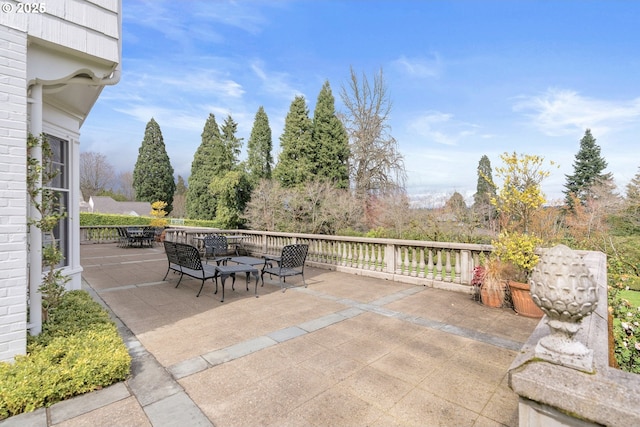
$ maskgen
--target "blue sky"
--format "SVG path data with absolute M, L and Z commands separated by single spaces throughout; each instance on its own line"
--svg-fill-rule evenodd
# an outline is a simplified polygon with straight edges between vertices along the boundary
M 350 68 L 371 78 L 382 68 L 392 105 L 389 124 L 406 162 L 408 194 L 428 206 L 457 191 L 469 198 L 476 190 L 478 160 L 486 154 L 494 167 L 501 165 L 499 155 L 505 151 L 540 155 L 561 165 L 542 185 L 549 201 L 561 199 L 566 174 L 573 174 L 573 163 L 585 130 L 590 128 L 622 194 L 640 166 L 640 30 L 640 1 L 355 1 L 306 0 L 276 1 L 147 1 L 123 0 L 123 75 L 120 84 L 105 88 L 81 131 L 81 150 L 104 153 L 118 171 L 133 170 L 147 121 L 153 118 L 159 123 L 175 174 L 187 178 L 206 118 L 212 112 L 220 125 L 229 113 L 238 124 L 238 136 L 244 139 L 242 159 L 246 156 L 246 145 L 258 106 L 264 107 L 271 124 L 276 160 L 284 121 L 294 96 L 305 95 L 312 117 L 316 99 L 324 81 L 329 80 L 339 110 L 343 109 L 339 94 L 349 77 Z

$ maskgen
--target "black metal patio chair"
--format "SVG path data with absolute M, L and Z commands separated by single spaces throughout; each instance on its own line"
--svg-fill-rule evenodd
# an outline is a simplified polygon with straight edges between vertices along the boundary
M 264 286 L 264 274 L 274 275 L 279 277 L 279 283 L 283 292 L 287 290 L 286 278 L 289 277 L 299 275 L 302 277 L 302 282 L 305 288 L 308 287 L 304 278 L 304 267 L 308 250 L 308 244 L 291 244 L 283 247 L 282 252 L 280 256 L 264 256 L 265 262 L 261 275 L 262 283 Z
M 206 264 L 211 258 L 219 266 L 222 262 L 223 266 L 229 258 L 230 252 L 227 239 L 224 235 L 206 235 L 203 239 L 205 250 L 204 256 Z

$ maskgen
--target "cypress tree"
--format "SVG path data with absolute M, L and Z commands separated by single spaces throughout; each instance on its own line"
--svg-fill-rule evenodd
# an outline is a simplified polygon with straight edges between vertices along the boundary
M 254 122 L 247 148 L 248 153 L 247 166 L 250 182 L 254 188 L 261 179 L 271 179 L 273 163 L 272 150 L 272 134 L 267 114 L 262 106 L 260 106 L 255 116 Z
M 485 155 L 483 155 L 478 163 L 477 172 L 477 187 L 476 192 L 474 195 L 474 202 L 473 209 L 480 217 L 482 221 L 486 222 L 495 216 L 495 209 L 491 202 L 496 196 L 496 189 L 493 183 L 492 170 L 490 159 Z
M 188 218 L 212 220 L 215 218 L 217 202 L 209 193 L 208 186 L 216 175 L 217 171 L 214 160 L 217 154 L 217 148 L 220 146 L 221 136 L 214 114 L 209 114 L 204 127 L 201 137 L 201 143 L 194 156 L 191 167 L 191 172 L 188 182 L 189 184 L 187 193 L 186 212 Z
M 604 183 L 613 179 L 610 173 L 604 174 L 601 172 L 607 167 L 607 163 L 601 155 L 600 148 L 596 143 L 596 139 L 592 135 L 590 129 L 586 129 L 585 134 L 580 141 L 580 148 L 573 163 L 574 171 L 574 175 L 565 175 L 567 180 L 565 186 L 566 203 L 572 210 L 574 195 L 583 204 L 591 194 L 590 190 L 592 186 L 598 183 Z
M 329 82 L 326 80 L 318 96 L 314 112 L 311 151 L 313 167 L 312 173 L 320 180 L 329 180 L 336 188 L 349 188 L 349 179 L 348 160 L 350 152 L 348 135 L 342 123 L 335 114 L 335 99 L 332 93 Z
M 309 112 L 304 96 L 296 96 L 292 102 L 288 113 L 285 120 L 285 124 L 283 133 L 280 138 L 280 143 L 281 151 L 278 158 L 278 162 L 273 173 L 274 177 L 280 182 L 283 187 L 293 187 L 306 182 L 310 180 L 312 176 L 312 169 L 313 165 L 310 156 L 312 128 L 312 123 L 309 117 Z
M 162 201 L 168 204 L 164 209 L 168 214 L 172 211 L 173 198 L 175 190 L 175 183 L 173 175 L 174 171 L 167 153 L 163 139 L 160 127 L 156 121 L 152 118 L 146 125 L 145 133 L 134 169 L 133 176 L 133 187 L 135 191 L 136 200 L 150 202 Z

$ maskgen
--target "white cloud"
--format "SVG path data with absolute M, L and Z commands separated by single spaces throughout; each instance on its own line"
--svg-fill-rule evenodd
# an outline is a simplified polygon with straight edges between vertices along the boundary
M 601 135 L 618 128 L 637 122 L 640 117 L 640 98 L 624 101 L 613 101 L 582 96 L 577 92 L 569 90 L 549 89 L 545 93 L 535 96 L 522 96 L 513 108 L 515 112 L 520 112 L 527 116 L 540 131 L 549 136 L 557 136 L 570 135 L 582 132 L 589 127 L 595 134 Z
M 464 138 L 475 134 L 477 126 L 475 125 L 459 121 L 454 119 L 452 114 L 435 111 L 429 111 L 411 120 L 408 124 L 408 129 L 417 136 L 412 138 L 449 146 L 455 146 Z
M 409 58 L 403 55 L 391 63 L 398 67 L 404 72 L 412 77 L 427 78 L 439 77 L 442 72 L 443 65 L 438 54 L 434 54 L 432 59 L 422 58 Z
M 261 82 L 261 90 L 268 94 L 278 96 L 282 98 L 292 100 L 297 95 L 302 94 L 289 83 L 290 77 L 287 73 L 269 72 L 265 70 L 265 66 L 263 62 L 259 60 L 254 60 L 250 65 L 251 69 Z

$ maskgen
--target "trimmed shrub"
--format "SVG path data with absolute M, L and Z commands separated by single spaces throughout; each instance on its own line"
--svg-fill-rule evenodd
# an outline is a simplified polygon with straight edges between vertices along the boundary
M 37 337 L 30 338 L 27 355 L 16 357 L 14 363 L 0 363 L 0 419 L 51 405 L 59 401 L 81 394 L 102 388 L 127 378 L 130 371 L 131 359 L 114 323 L 110 319 L 108 313 L 84 291 L 71 291 L 64 294 L 61 305 L 53 311 L 50 321 L 43 325 L 43 332 Z
M 127 215 L 105 214 L 81 212 L 80 215 L 80 226 L 146 226 L 151 225 L 152 217 L 133 216 Z M 221 228 L 221 222 L 214 220 L 206 220 L 184 219 L 184 225 L 187 226 L 198 227 Z

